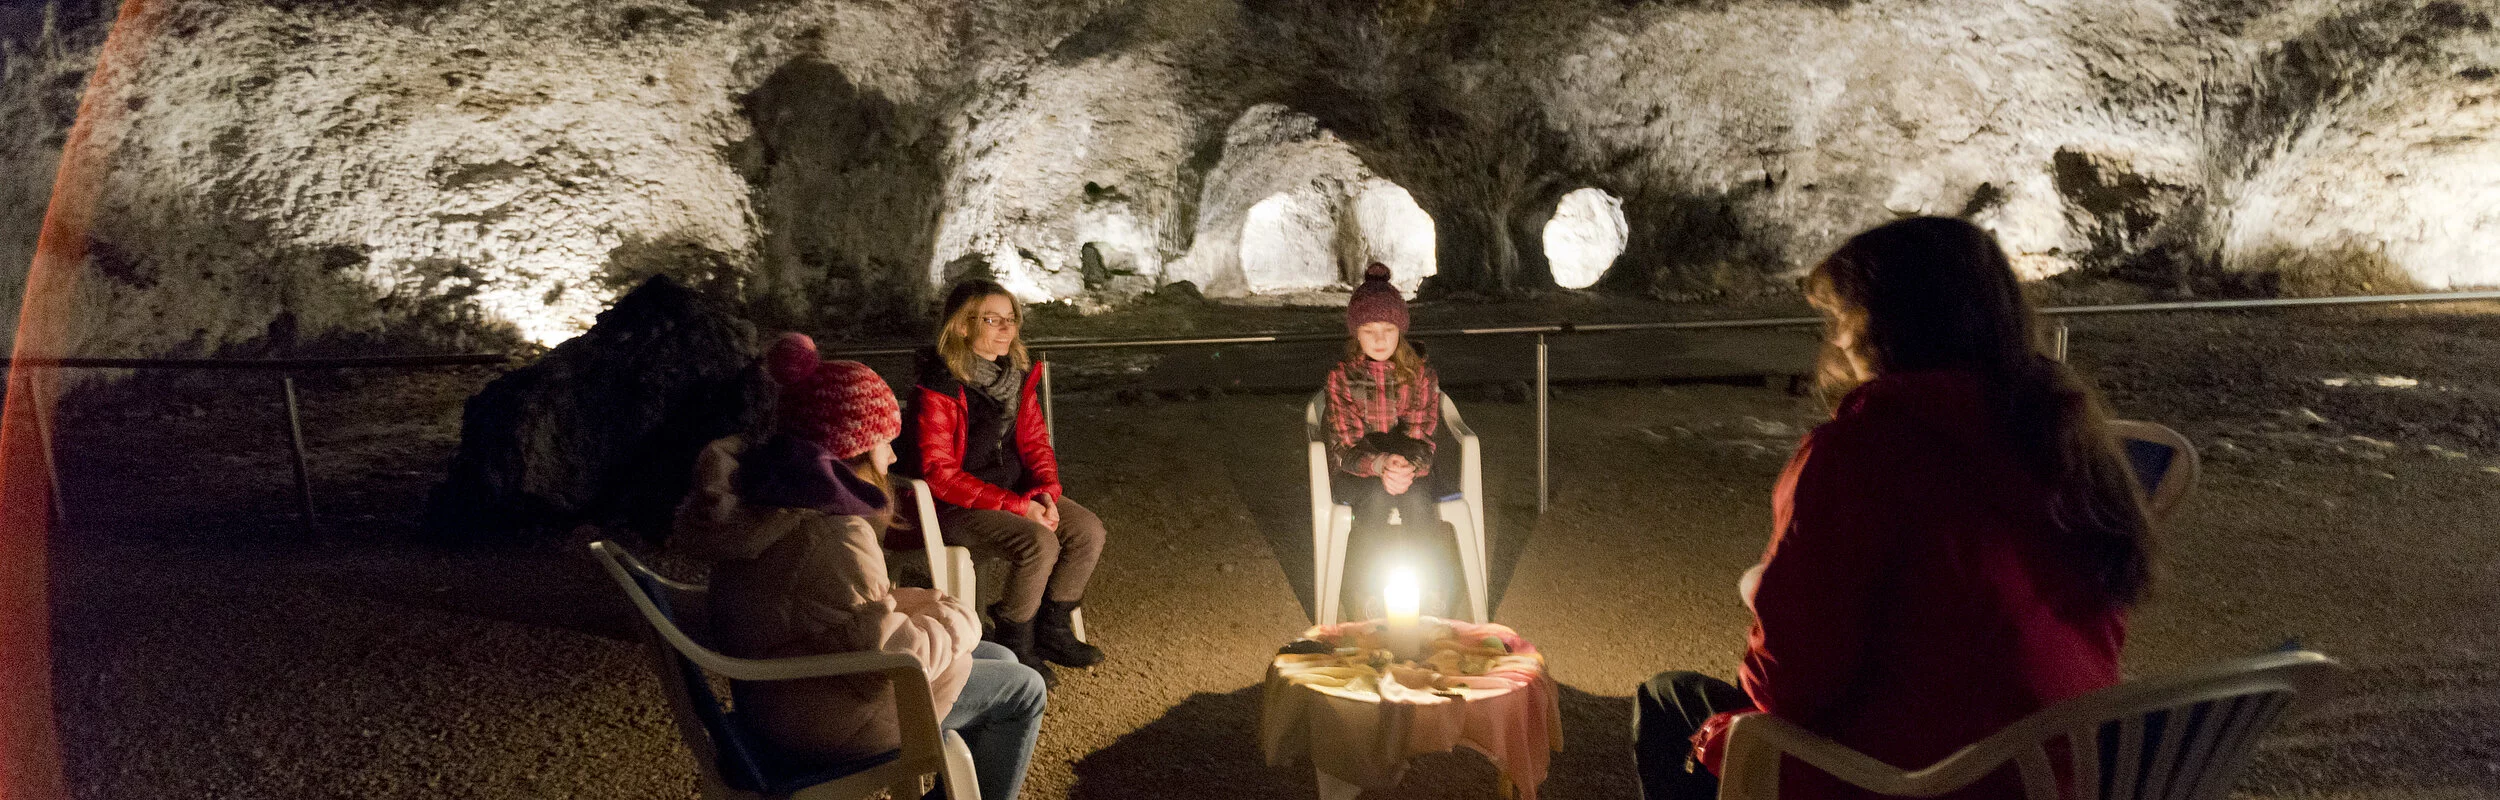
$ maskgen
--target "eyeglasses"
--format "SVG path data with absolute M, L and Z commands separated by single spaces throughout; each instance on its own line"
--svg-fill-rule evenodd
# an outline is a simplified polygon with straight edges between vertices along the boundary
M 1021 322 L 1019 318 L 994 315 L 983 315 L 977 318 L 982 325 L 993 330 L 1001 330 L 1019 327 Z

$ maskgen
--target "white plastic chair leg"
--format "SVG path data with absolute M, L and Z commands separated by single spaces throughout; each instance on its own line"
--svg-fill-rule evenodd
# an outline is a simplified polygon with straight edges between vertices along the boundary
M 1467 587 L 1472 620 L 1479 623 L 1489 622 L 1488 576 L 1485 543 L 1481 527 L 1472 515 L 1470 504 L 1464 500 L 1445 501 L 1439 506 L 1443 520 L 1451 525 L 1461 563 L 1462 577 Z
M 945 761 L 945 773 L 944 787 L 948 800 L 980 800 L 977 776 L 968 747 L 955 731 L 942 731 L 942 750 Z M 895 800 L 909 800 L 917 795 L 899 796 Z
M 1334 558 L 1331 552 L 1329 530 L 1330 522 L 1325 516 L 1314 521 L 1313 541 L 1314 597 L 1314 622 L 1318 624 L 1329 624 L 1337 620 L 1337 597 L 1331 577 L 1331 569 Z
M 1344 506 L 1335 506 L 1329 516 L 1325 529 L 1325 539 L 1317 544 L 1317 560 L 1320 564 L 1320 574 L 1315 582 L 1318 596 L 1316 600 L 1320 624 L 1339 622 L 1349 610 L 1342 608 L 1341 598 L 1347 564 L 1345 555 L 1350 537 L 1352 518 L 1352 508 Z

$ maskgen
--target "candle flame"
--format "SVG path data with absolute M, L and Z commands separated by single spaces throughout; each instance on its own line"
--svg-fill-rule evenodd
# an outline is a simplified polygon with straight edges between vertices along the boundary
M 1418 577 L 1412 568 L 1400 567 L 1391 570 L 1385 583 L 1384 607 L 1390 622 L 1414 622 L 1419 616 L 1421 590 Z

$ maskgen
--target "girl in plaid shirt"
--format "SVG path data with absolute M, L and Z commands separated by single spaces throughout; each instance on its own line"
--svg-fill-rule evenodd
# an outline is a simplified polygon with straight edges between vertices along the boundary
M 1455 537 L 1437 516 L 1438 493 L 1429 483 L 1441 413 L 1437 376 L 1423 357 L 1403 337 L 1410 324 L 1407 308 L 1385 265 L 1373 262 L 1349 303 L 1347 355 L 1327 377 L 1324 422 L 1328 435 L 1333 497 L 1354 509 L 1344 607 L 1375 617 L 1387 571 L 1394 566 L 1412 567 L 1425 588 L 1426 610 L 1455 608 L 1465 600 L 1457 574 Z

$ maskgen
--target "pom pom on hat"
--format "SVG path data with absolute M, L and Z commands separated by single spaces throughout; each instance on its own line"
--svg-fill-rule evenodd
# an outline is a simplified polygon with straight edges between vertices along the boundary
M 817 370 L 821 358 L 812 339 L 804 334 L 789 331 L 780 335 L 766 353 L 767 372 L 776 383 L 784 387 L 803 382 Z
M 1374 322 L 1391 322 L 1402 333 L 1408 331 L 1410 321 L 1406 302 L 1397 288 L 1390 283 L 1392 273 L 1385 264 L 1374 262 L 1366 268 L 1364 282 L 1354 290 L 1348 309 L 1348 332 L 1358 331 L 1363 325 Z
M 821 362 L 811 339 L 801 334 L 791 333 L 781 335 L 767 355 L 767 368 L 779 387 L 778 418 L 780 431 L 826 447 L 836 458 L 851 459 L 897 437 L 900 432 L 900 405 L 889 385 L 872 369 L 856 361 Z

